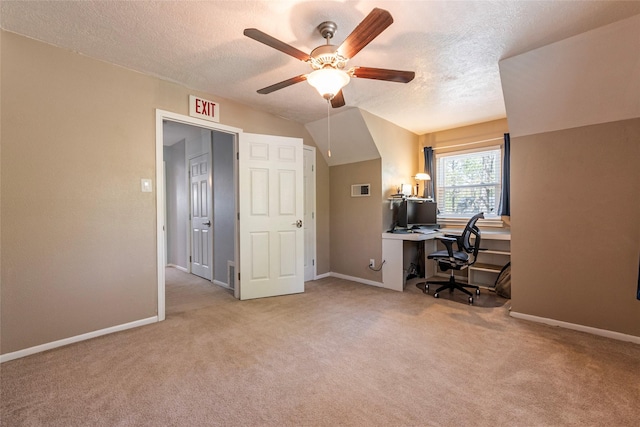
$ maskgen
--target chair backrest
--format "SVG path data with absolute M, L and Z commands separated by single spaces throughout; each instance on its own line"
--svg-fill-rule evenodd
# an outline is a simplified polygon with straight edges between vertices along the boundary
M 463 232 L 462 236 L 463 249 L 468 253 L 473 253 L 474 260 L 471 264 L 475 262 L 480 246 L 481 240 L 481 233 L 479 229 L 476 225 L 477 219 L 484 219 L 484 215 L 482 212 L 473 216 L 468 222 Z M 475 238 L 473 246 L 471 244 L 471 238 L 472 234 Z

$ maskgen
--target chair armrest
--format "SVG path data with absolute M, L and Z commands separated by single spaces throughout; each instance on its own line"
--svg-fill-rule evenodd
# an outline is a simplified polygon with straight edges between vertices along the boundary
M 436 237 L 436 239 L 442 241 L 445 245 L 450 242 L 450 243 L 454 243 L 458 241 L 457 240 L 454 236 L 444 235 L 446 236 L 440 236 Z
M 456 243 L 457 241 L 458 251 L 462 251 L 464 250 L 464 246 L 463 239 L 462 235 L 446 234 L 445 233 L 445 237 L 454 238 Z
M 447 250 L 449 257 L 452 258 L 454 257 L 453 252 L 453 244 L 458 242 L 457 238 L 454 238 L 457 236 L 452 236 L 444 235 L 446 236 L 442 236 L 435 238 L 438 240 L 442 242 L 445 246 Z

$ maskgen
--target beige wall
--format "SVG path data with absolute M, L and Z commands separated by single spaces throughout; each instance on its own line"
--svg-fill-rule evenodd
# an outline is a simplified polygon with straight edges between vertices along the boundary
M 221 105 L 221 124 L 237 127 L 249 132 L 301 137 L 308 146 L 314 143 L 302 125 L 281 119 L 211 95 L 195 92 L 181 86 L 118 67 L 9 33 L 2 33 L 1 103 L 2 139 L 1 177 L 1 350 L 3 354 L 156 315 L 157 301 L 155 210 L 155 194 L 140 192 L 140 178 L 155 178 L 155 108 L 188 115 L 188 94 L 195 94 L 218 101 Z M 328 226 L 328 192 L 318 189 L 318 273 L 327 272 L 329 267 Z M 328 169 L 321 155 L 317 157 L 319 186 L 328 183 Z
M 423 170 L 424 164 L 423 148 L 429 146 L 437 148 L 436 153 L 443 153 L 460 150 L 471 149 L 493 146 L 502 144 L 504 134 L 509 132 L 508 127 L 507 118 L 451 129 L 445 130 L 422 135 L 419 138 L 419 146 L 418 161 L 420 170 Z M 480 141 L 487 141 L 482 143 L 475 143 Z M 452 146 L 452 148 L 446 148 Z
M 640 15 L 501 61 L 500 69 L 511 134 L 512 288 L 512 314 L 530 316 L 581 325 L 640 337 L 640 302 L 636 298 L 640 249 L 640 169 L 637 164 L 640 157 L 640 49 Z
M 375 259 L 378 265 L 380 262 L 382 249 L 380 225 L 382 220 L 381 162 L 379 159 L 330 167 L 330 196 L 331 268 L 332 272 L 378 282 L 382 280 L 381 272 L 374 272 L 368 268 L 369 259 Z M 367 197 L 351 197 L 351 184 L 371 184 L 371 195 Z
M 415 185 L 415 181 L 413 178 L 418 171 L 415 153 L 417 148 L 418 136 L 411 132 L 383 119 L 365 111 L 361 111 L 363 117 L 373 140 L 381 156 L 381 178 L 382 216 L 381 231 L 387 231 L 392 227 L 393 217 L 389 197 L 397 192 L 397 187 L 404 183 Z
M 637 163 L 640 158 L 640 118 L 520 137 L 512 139 L 512 310 L 516 312 L 640 336 L 640 302 L 636 298 L 640 249 L 640 170 Z
M 369 160 L 330 167 L 330 188 L 331 272 L 375 282 L 382 282 L 382 273 L 373 271 L 368 268 L 370 259 L 375 259 L 377 269 L 382 262 L 382 245 L 381 232 L 388 230 L 392 224 L 392 213 L 389 207 L 388 197 L 395 192 L 397 186 L 402 183 L 413 182 L 412 176 L 416 173 L 416 161 L 417 135 L 361 109 L 361 114 L 369 134 L 381 156 L 379 159 Z M 371 184 L 371 197 L 350 197 L 351 184 Z

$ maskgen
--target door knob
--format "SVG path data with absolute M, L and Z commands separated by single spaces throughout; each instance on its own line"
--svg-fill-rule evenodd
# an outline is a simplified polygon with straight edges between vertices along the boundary
M 209 220 L 205 222 L 203 222 L 203 225 L 209 226 L 210 228 L 211 224 L 211 221 Z
M 303 223 L 302 224 L 302 220 L 298 220 L 294 223 L 292 223 L 292 225 L 296 225 L 297 228 L 301 228 Z

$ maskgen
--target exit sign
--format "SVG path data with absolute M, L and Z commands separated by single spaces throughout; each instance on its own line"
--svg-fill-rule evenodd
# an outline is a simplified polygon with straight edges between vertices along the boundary
M 190 116 L 216 122 L 219 122 L 220 108 L 219 104 L 216 102 L 200 98 L 193 95 L 189 95 L 189 112 Z

